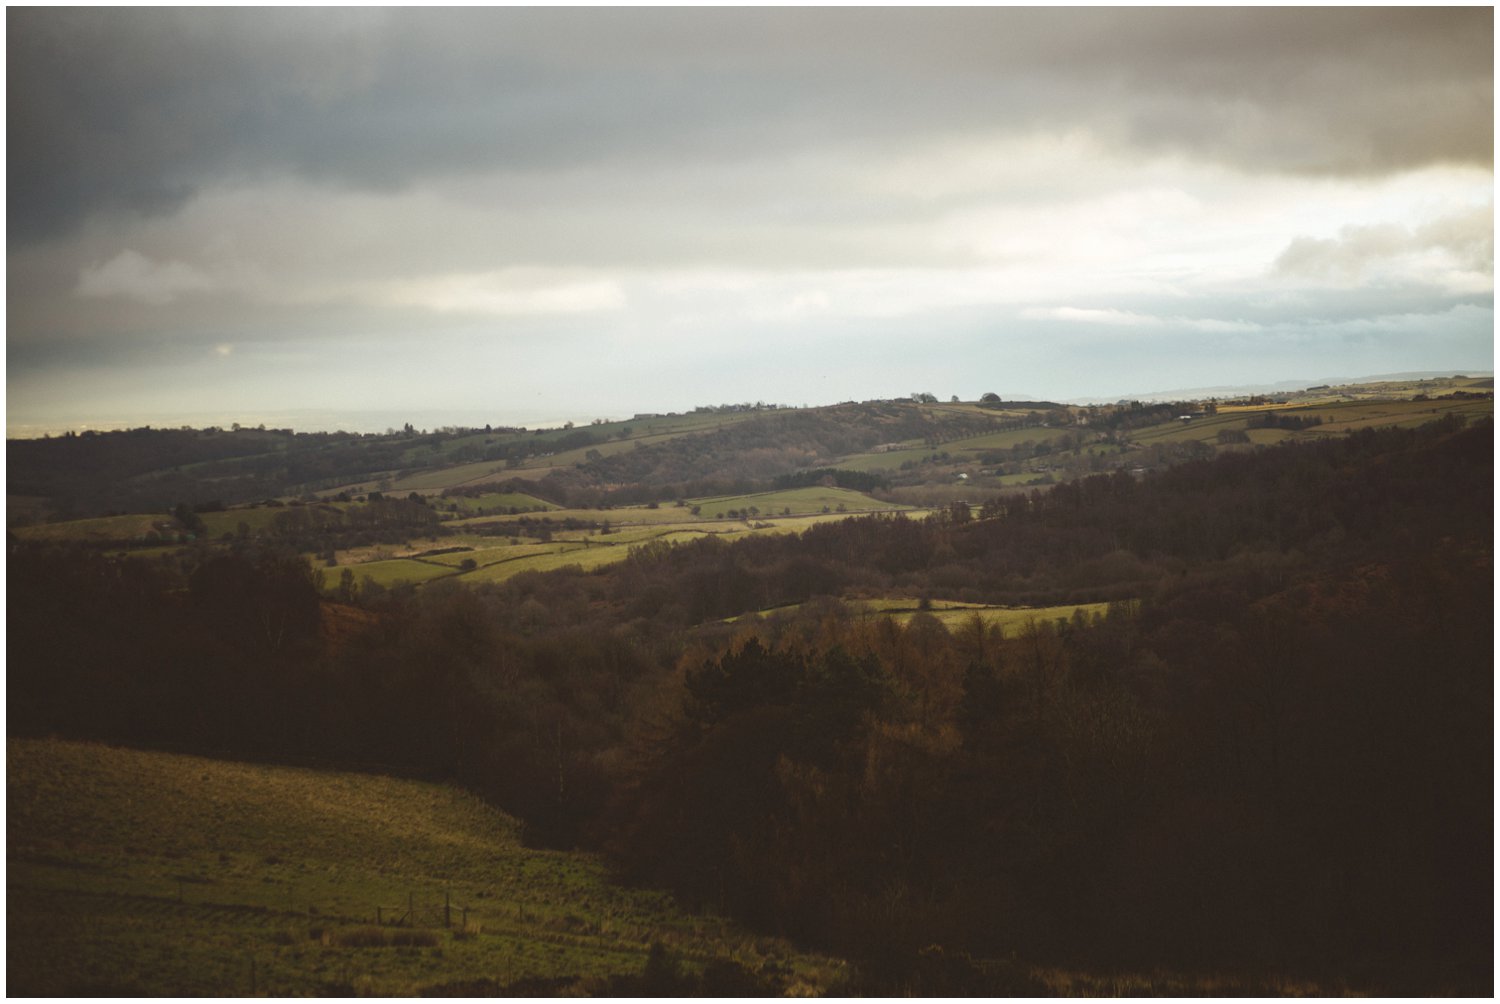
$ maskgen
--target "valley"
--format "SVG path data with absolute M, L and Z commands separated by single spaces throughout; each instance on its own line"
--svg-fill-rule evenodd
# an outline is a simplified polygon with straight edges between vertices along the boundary
M 1490 862 L 1492 407 L 1487 381 L 1474 378 L 1395 396 L 1320 389 L 1310 398 L 1067 407 L 877 401 L 822 409 L 747 409 L 538 432 L 453 430 L 345 438 L 281 432 L 149 431 L 12 443 L 8 577 L 11 986 L 37 993 L 635 993 L 1037 994 L 1474 992 L 1488 984 L 1487 893 L 1471 879 Z M 443 923 L 393 924 L 402 913 L 442 896 Z M 128 499 L 164 490 L 169 503 L 122 513 Z M 240 443 L 256 453 L 190 460 Z

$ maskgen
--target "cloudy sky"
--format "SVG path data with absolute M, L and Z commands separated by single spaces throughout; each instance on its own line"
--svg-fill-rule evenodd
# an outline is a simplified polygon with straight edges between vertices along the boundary
M 7 417 L 11 434 L 89 424 L 258 421 L 315 427 L 579 420 L 746 400 L 817 404 L 911 393 L 1111 399 L 1134 392 L 1412 371 L 1493 368 L 1493 10 L 1489 9 L 867 9 L 151 10 L 8 9 Z

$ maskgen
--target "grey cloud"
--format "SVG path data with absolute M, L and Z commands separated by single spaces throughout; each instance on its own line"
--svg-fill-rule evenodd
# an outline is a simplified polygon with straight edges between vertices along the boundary
M 1479 273 L 1490 273 L 1493 269 L 1494 244 L 1492 207 L 1483 207 L 1441 218 L 1415 228 L 1389 224 L 1345 227 L 1336 238 L 1323 239 L 1305 236 L 1294 239 L 1272 264 L 1273 273 L 1284 276 L 1316 278 L 1358 278 L 1367 268 L 1400 256 L 1431 251 L 1445 252 L 1456 267 Z
M 1139 149 L 1177 151 L 1261 171 L 1383 172 L 1449 160 L 1488 165 L 1492 146 L 1492 11 L 1484 8 L 1391 10 L 923 10 L 880 9 L 478 10 L 9 10 L 8 21 L 10 243 L 60 234 L 98 212 L 167 213 L 215 179 L 287 172 L 333 184 L 393 189 L 427 177 L 488 170 L 547 171 L 614 163 L 625 176 L 683 163 L 721 164 L 756 155 L 823 148 L 890 152 L 960 130 L 1087 128 Z
M 1447 250 L 1468 268 L 1481 272 L 1494 272 L 1494 227 L 1493 204 L 1461 214 L 1456 214 L 1435 220 L 1416 229 L 1413 240 L 1420 247 L 1435 247 Z

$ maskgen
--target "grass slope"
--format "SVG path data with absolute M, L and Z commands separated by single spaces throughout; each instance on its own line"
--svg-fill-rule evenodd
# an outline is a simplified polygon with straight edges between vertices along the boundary
M 795 953 L 782 941 L 748 936 L 721 919 L 685 914 L 663 894 L 613 886 L 594 856 L 524 849 L 514 820 L 454 788 L 368 775 L 261 766 L 55 740 L 10 740 L 7 744 L 7 989 L 15 995 L 408 995 L 465 982 L 552 979 L 598 978 L 642 971 L 650 943 L 661 942 L 689 964 L 730 957 L 753 970 L 778 971 L 792 992 L 824 990 L 843 968 L 834 960 Z M 376 918 L 405 910 L 410 902 L 426 913 L 415 928 L 376 927 Z M 445 895 L 455 927 L 440 927 Z

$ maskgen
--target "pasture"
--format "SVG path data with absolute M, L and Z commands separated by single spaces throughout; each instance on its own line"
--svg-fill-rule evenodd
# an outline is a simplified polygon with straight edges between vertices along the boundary
M 718 519 L 721 513 L 727 519 L 731 512 L 746 513 L 753 507 L 756 511 L 751 518 L 761 518 L 777 515 L 802 515 L 829 512 L 857 513 L 903 509 L 907 507 L 881 502 L 857 491 L 840 488 L 807 487 L 731 496 L 707 497 L 687 500 L 688 506 L 700 509 L 699 518 Z
M 207 512 L 199 514 L 205 526 L 205 536 L 210 539 L 219 539 L 226 533 L 237 534 L 239 526 L 242 522 L 251 534 L 263 533 L 270 530 L 277 515 L 288 511 L 288 507 L 270 506 L 232 508 L 217 512 Z M 322 502 L 317 505 L 342 510 L 353 504 Z
M 414 491 L 436 491 L 445 488 L 477 482 L 487 479 L 503 479 L 510 474 L 503 461 L 490 460 L 417 471 L 391 481 L 389 492 L 404 494 Z M 370 488 L 368 484 L 356 490 L 365 491 Z
M 157 531 L 157 524 L 170 529 L 161 532 L 177 533 L 179 529 L 175 521 L 167 514 L 135 514 L 37 524 L 12 528 L 11 532 L 21 539 L 48 542 L 98 543 L 144 540 Z
M 511 545 L 502 538 L 469 534 L 441 539 L 444 546 L 467 546 L 473 550 L 416 557 L 417 547 L 408 548 L 406 554 L 393 553 L 388 546 L 340 553 L 337 567 L 314 566 L 324 592 L 336 590 L 345 567 L 352 571 L 358 584 L 368 577 L 387 588 L 404 581 L 415 585 L 450 576 L 465 584 L 502 581 L 527 571 L 550 571 L 573 566 L 588 571 L 627 559 L 630 546 L 656 540 L 679 542 L 710 534 L 727 541 L 754 534 L 796 533 L 822 522 L 850 518 L 852 512 L 754 518 L 754 525 L 742 519 L 682 518 L 688 510 L 673 507 L 656 510 L 641 508 L 605 510 L 559 510 L 549 514 L 553 519 L 595 513 L 620 522 L 609 534 L 587 529 L 553 531 L 553 540 L 543 542 L 525 538 Z M 509 521 L 486 518 L 462 521 L 466 525 L 507 525 Z M 663 518 L 663 522 L 628 523 L 631 513 Z M 929 510 L 904 509 L 911 518 L 925 517 Z M 472 558 L 478 567 L 464 573 L 458 566 Z M 809 493 L 825 489 L 798 489 Z M 749 499 L 757 496 L 739 496 L 735 499 Z
M 1359 429 L 1397 426 L 1411 428 L 1453 414 L 1472 420 L 1492 416 L 1493 400 L 1456 400 L 1434 401 L 1360 399 L 1306 404 L 1273 404 L 1249 406 L 1221 405 L 1217 414 L 1187 421 L 1175 420 L 1129 432 L 1130 440 L 1143 445 L 1194 440 L 1212 444 L 1222 430 L 1246 430 L 1252 442 L 1261 445 L 1291 440 L 1345 435 Z M 1317 419 L 1321 423 L 1302 430 L 1251 427 L 1256 420 L 1268 414 L 1305 419 Z
M 908 597 L 886 598 L 849 600 L 846 605 L 859 616 L 870 618 L 889 617 L 905 626 L 920 613 L 929 614 L 950 630 L 971 623 L 976 614 L 987 627 L 998 627 L 1008 636 L 1014 636 L 1026 630 L 1028 625 L 1070 620 L 1080 612 L 1086 619 L 1105 615 L 1109 603 L 1074 604 L 1044 607 L 1009 607 L 936 599 L 930 601 L 929 610 L 922 611 L 919 600 Z M 748 617 L 760 617 L 795 611 L 800 605 L 763 610 Z M 737 616 L 726 621 L 731 622 L 743 619 Z
M 561 523 L 570 519 L 586 523 L 602 523 L 607 521 L 614 525 L 657 525 L 677 523 L 693 519 L 686 508 L 667 506 L 652 510 L 641 505 L 606 509 L 551 509 L 544 513 L 525 514 L 533 527 L 543 518 L 549 521 L 555 532 L 560 532 Z M 506 526 L 520 526 L 519 517 L 471 517 L 445 522 L 445 527 L 456 528 L 493 525 Z
M 362 584 L 367 578 L 385 587 L 391 587 L 403 582 L 418 584 L 458 573 L 456 568 L 433 560 L 406 558 L 395 558 L 334 567 L 315 567 L 315 574 L 320 580 L 320 587 L 327 592 L 337 588 L 344 569 L 353 570 L 356 583 Z
M 1025 632 L 1027 625 L 1070 620 L 1080 612 L 1087 618 L 1105 615 L 1109 603 L 1099 603 L 1037 607 L 1005 607 L 949 601 L 933 600 L 928 612 L 951 631 L 970 622 L 977 615 L 987 627 L 998 627 L 1009 637 Z M 905 625 L 921 611 L 918 604 L 908 599 L 869 601 L 855 606 L 866 607 L 866 616 L 889 616 Z
M 919 464 L 938 454 L 948 453 L 947 463 L 978 463 L 981 454 L 992 451 L 1007 450 L 1024 443 L 1057 443 L 1070 436 L 1069 430 L 1032 426 L 1022 428 L 991 432 L 948 441 L 935 446 L 914 442 L 900 444 L 902 448 L 879 452 L 869 452 L 851 455 L 838 460 L 834 466 L 846 469 L 867 472 L 899 470 L 904 463 Z
M 547 511 L 559 508 L 556 504 L 520 492 L 488 492 L 482 495 L 474 496 L 433 497 L 429 500 L 434 509 L 458 513 L 462 517 L 488 512 L 506 512 L 513 508 L 521 512 Z
M 7 741 L 7 990 L 18 996 L 261 995 L 411 996 L 484 981 L 489 988 L 545 979 L 585 992 L 612 975 L 641 973 L 650 944 L 658 941 L 689 966 L 730 958 L 754 972 L 775 972 L 789 991 L 824 991 L 844 968 L 837 960 L 797 952 L 779 939 L 750 936 L 719 917 L 686 914 L 663 893 L 612 886 L 593 855 L 523 849 L 517 822 L 456 788 L 372 775 L 255 765 L 57 740 Z M 415 906 L 416 924 L 389 926 Z

